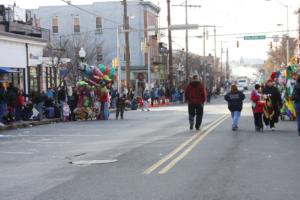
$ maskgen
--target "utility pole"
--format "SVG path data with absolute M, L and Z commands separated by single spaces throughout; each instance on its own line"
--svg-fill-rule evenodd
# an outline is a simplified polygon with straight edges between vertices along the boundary
M 189 77 L 190 71 L 188 63 L 188 50 L 189 52 L 188 45 L 188 29 L 186 29 L 185 41 L 186 43 L 186 65 L 185 63 L 186 71 L 186 82 L 190 81 L 189 80 Z M 180 7 L 184 6 L 185 8 L 185 20 L 187 26 L 188 24 L 188 7 L 191 8 L 201 8 L 201 5 L 189 5 L 187 4 L 187 0 L 185 0 L 185 4 L 183 5 L 172 5 L 175 6 L 182 6 Z
M 226 49 L 226 76 L 227 82 L 229 79 L 229 52 L 227 47 Z
M 206 35 L 206 31 L 205 33 L 206 29 L 206 26 L 204 26 L 203 29 L 203 55 L 205 58 L 205 45 Z
M 217 58 L 217 47 L 216 42 L 217 44 L 216 37 L 216 26 L 214 26 L 214 68 L 216 71 L 217 73 L 218 71 L 218 69 L 216 68 L 218 68 L 216 60 Z M 215 80 L 216 82 L 217 84 L 217 80 Z M 216 79 L 218 77 L 217 75 Z
M 125 53 L 126 71 L 126 84 L 128 92 L 129 92 L 130 88 L 130 59 L 129 36 L 129 20 L 127 14 L 127 0 L 123 0 L 124 13 L 123 20 L 123 26 L 125 37 Z
M 221 41 L 221 54 L 220 58 L 221 70 L 220 82 L 222 83 L 223 71 L 223 56 L 222 58 L 223 50 L 223 41 Z
M 168 35 L 169 51 L 169 64 L 168 62 L 169 66 L 168 68 L 169 74 L 168 73 L 169 77 L 169 84 L 170 90 L 172 86 L 173 88 L 173 81 L 174 83 L 173 79 L 174 75 L 173 64 L 172 45 L 172 38 L 171 31 L 172 30 L 168 29 Z M 170 27 L 171 23 L 171 19 L 170 4 L 170 0 L 167 0 L 167 10 L 168 14 L 167 19 L 168 23 L 168 27 Z
M 189 80 L 189 77 L 190 71 L 188 63 L 188 53 L 189 49 L 188 42 L 188 29 L 186 29 L 185 37 L 186 51 L 186 81 L 188 84 Z M 188 22 L 188 13 L 187 4 L 187 0 L 185 0 L 185 23 L 187 26 Z

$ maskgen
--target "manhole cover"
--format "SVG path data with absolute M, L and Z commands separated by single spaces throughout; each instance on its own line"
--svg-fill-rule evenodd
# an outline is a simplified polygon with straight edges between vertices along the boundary
M 70 164 L 81 165 L 87 165 L 102 164 L 107 164 L 116 162 L 118 161 L 114 159 L 112 160 L 87 160 L 73 161 L 69 162 Z

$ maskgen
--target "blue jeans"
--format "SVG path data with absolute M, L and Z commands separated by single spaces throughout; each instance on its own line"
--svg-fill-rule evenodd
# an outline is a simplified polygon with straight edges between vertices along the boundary
M 300 134 L 300 103 L 294 103 L 295 110 L 296 112 L 297 126 L 298 133 Z
M 232 128 L 236 128 L 238 125 L 238 123 L 241 113 L 240 111 L 233 111 L 231 112 L 232 122 Z
M 7 104 L 5 103 L 1 103 L 0 106 L 0 122 L 3 122 L 2 118 L 3 118 L 7 111 Z

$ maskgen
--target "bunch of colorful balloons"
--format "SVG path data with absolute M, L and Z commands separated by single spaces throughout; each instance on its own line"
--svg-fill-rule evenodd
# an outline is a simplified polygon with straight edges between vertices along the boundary
M 89 82 L 94 85 L 96 84 L 100 84 L 101 81 L 110 82 L 116 81 L 117 79 L 116 69 L 112 66 L 108 66 L 101 64 L 100 63 L 97 67 L 93 66 L 90 66 L 86 64 L 83 64 L 80 70 L 84 73 L 85 76 L 88 81 Z

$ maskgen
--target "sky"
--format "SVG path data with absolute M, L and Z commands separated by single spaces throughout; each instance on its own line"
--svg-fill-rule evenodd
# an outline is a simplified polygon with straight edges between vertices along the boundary
M 267 37 L 271 37 L 276 34 L 282 35 L 282 33 L 273 33 L 277 31 L 286 31 L 286 26 L 287 22 L 286 13 L 287 9 L 280 4 L 289 5 L 289 24 L 290 36 L 297 37 L 297 29 L 298 19 L 294 12 L 300 5 L 300 0 L 273 0 L 269 1 L 263 0 L 188 0 L 188 4 L 193 5 L 201 5 L 201 8 L 188 8 L 188 20 L 190 24 L 209 25 L 217 25 L 217 56 L 220 56 L 221 52 L 220 41 L 224 41 L 223 46 L 224 50 L 228 47 L 230 60 L 238 60 L 242 57 L 247 58 L 266 59 L 266 53 L 269 49 L 268 45 L 272 39 L 268 38 L 266 40 L 248 41 L 243 41 L 243 36 L 252 34 L 247 34 L 235 35 L 238 33 L 256 33 Z M 20 8 L 36 8 L 40 6 L 55 5 L 66 5 L 62 0 L 0 0 L 0 3 L 12 5 L 14 1 Z M 189 51 L 202 55 L 203 53 L 203 39 L 195 37 L 203 35 L 203 29 L 189 31 Z M 185 24 L 185 11 L 184 7 L 171 6 L 171 24 Z M 173 49 L 179 49 L 185 48 L 185 31 L 173 31 Z M 150 0 L 161 7 L 160 20 L 160 27 L 167 27 L 167 15 L 166 0 Z M 208 40 L 206 40 L 206 54 L 210 53 L 214 55 L 214 48 L 213 29 L 208 29 Z M 72 4 L 89 4 L 98 0 L 72 0 Z M 171 5 L 183 5 L 185 0 L 171 0 Z M 235 47 L 238 40 L 240 48 Z M 163 41 L 167 41 L 167 38 L 162 38 Z M 229 34 L 229 36 L 221 36 L 225 34 Z M 279 26 L 276 24 L 283 24 L 283 26 Z M 266 34 L 261 32 L 271 32 Z M 273 41 L 273 46 L 277 45 Z

